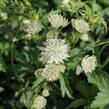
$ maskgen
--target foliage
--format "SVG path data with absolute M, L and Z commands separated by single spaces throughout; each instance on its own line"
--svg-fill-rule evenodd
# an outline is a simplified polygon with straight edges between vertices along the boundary
M 109 35 L 108 25 L 109 11 L 109 0 L 0 0 L 0 109 L 34 109 L 33 107 L 36 96 L 43 96 L 47 101 L 45 109 L 109 109 L 109 67 Z M 93 62 L 88 62 L 91 56 L 97 59 L 97 63 Z M 43 73 L 47 74 L 52 81 L 48 81 L 42 74 Z M 85 72 L 83 68 L 90 68 L 90 71 Z M 56 68 L 49 67 L 52 63 Z M 48 39 L 54 40 L 50 44 Z M 43 106 L 43 101 L 36 101 L 42 103 L 41 105 Z M 84 67 L 80 63 L 85 63 Z M 56 76 L 54 80 L 54 76 Z
M 107 73 L 103 72 L 94 72 L 97 74 L 89 75 L 88 76 L 88 81 L 93 84 L 95 84 L 98 88 L 100 92 L 97 93 L 97 96 L 96 96 L 94 101 L 92 102 L 91 107 L 94 108 L 99 108 L 97 107 L 101 108 L 105 108 L 103 107 L 109 104 L 109 90 L 108 92 L 109 88 L 109 82 L 108 84 L 109 76 Z

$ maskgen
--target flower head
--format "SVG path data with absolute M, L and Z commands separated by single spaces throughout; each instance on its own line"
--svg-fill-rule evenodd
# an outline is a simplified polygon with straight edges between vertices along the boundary
M 53 64 L 49 64 L 48 66 L 47 64 L 43 71 L 41 75 L 47 80 L 50 81 L 55 81 L 59 78 L 60 72 L 60 71 L 57 66 L 58 65 Z
M 88 55 L 84 57 L 82 61 L 82 65 L 81 63 L 83 69 L 85 73 L 92 73 L 95 69 L 97 66 L 97 60 L 95 56 L 90 56 Z
M 75 19 L 77 20 L 73 19 L 72 20 L 72 25 L 78 32 L 82 33 L 86 33 L 90 30 L 89 27 L 88 23 L 85 21 L 81 19 Z
M 50 16 L 49 19 L 48 19 L 52 26 L 52 27 L 57 28 L 62 27 L 60 26 L 64 27 L 67 26 L 68 22 L 67 19 L 65 19 L 62 15 L 58 14 L 54 14 Z
M 5 20 L 7 20 L 8 16 L 9 15 L 5 12 L 2 12 L 0 9 L 0 19 Z
M 43 47 L 41 48 L 42 52 L 41 55 L 42 53 L 42 58 L 47 61 L 48 64 L 52 64 L 53 63 L 57 64 L 64 63 L 64 60 L 67 60 L 68 56 L 69 58 L 68 52 L 69 48 L 68 44 L 65 44 L 65 40 L 59 39 L 56 37 L 52 38 L 48 38 L 44 44 L 45 47 Z
M 47 104 L 47 100 L 42 96 L 37 96 L 34 101 L 33 104 L 33 108 L 36 109 L 41 109 L 45 108 L 46 104 Z
M 24 31 L 28 33 L 29 34 L 35 34 L 41 31 L 42 27 L 36 20 L 36 22 L 34 21 L 28 20 L 24 20 L 23 23 Z
M 57 81 L 55 80 L 59 79 L 60 73 L 64 73 L 65 69 L 65 66 L 61 64 L 55 65 L 57 64 L 50 64 L 46 65 L 46 66 L 42 72 L 41 74 L 46 80 L 51 81 Z

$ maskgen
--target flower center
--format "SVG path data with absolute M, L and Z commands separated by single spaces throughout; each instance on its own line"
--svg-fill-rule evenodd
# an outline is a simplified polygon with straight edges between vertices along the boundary
M 52 51 L 55 52 L 59 52 L 60 51 L 60 47 L 57 45 L 53 45 L 52 47 Z

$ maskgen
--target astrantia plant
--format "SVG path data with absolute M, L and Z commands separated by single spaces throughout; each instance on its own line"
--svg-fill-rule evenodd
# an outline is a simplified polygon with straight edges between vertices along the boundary
M 94 0 L 88 0 L 84 1 L 80 0 L 40 0 L 22 0 L 24 1 L 16 0 L 1 0 L 0 3 L 0 82 L 0 109 L 102 109 L 109 108 L 109 76 L 108 72 L 109 58 L 109 50 L 108 24 L 108 15 L 106 12 L 109 12 L 102 8 L 106 7 L 102 2 Z

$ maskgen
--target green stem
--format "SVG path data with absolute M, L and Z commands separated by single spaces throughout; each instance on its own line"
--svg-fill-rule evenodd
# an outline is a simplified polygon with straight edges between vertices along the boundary
M 103 46 L 99 52 L 99 57 L 100 55 L 103 51 L 109 44 L 107 44 Z
M 100 46 L 105 44 L 109 44 L 109 39 L 108 41 L 102 42 L 97 44 L 97 46 Z
M 11 63 L 13 71 L 15 75 L 15 77 L 19 84 L 21 89 L 23 88 L 23 87 L 20 82 L 17 76 L 17 73 L 15 69 L 14 62 L 14 58 L 13 60 L 14 55 L 13 50 L 14 52 L 13 48 L 14 50 L 14 41 L 12 39 L 11 52 Z
M 102 69 L 108 64 L 109 60 L 109 55 L 102 65 L 101 68 Z

